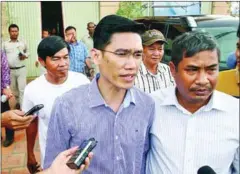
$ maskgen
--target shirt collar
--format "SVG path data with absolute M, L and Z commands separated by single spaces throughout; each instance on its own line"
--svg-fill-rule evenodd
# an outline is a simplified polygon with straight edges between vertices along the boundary
M 158 72 L 163 73 L 165 72 L 163 64 L 164 65 L 166 64 L 164 64 L 160 62 L 158 65 Z M 166 66 L 167 66 L 168 65 L 166 65 Z
M 8 39 L 8 42 L 11 42 L 11 39 Z M 19 42 L 19 39 L 17 39 L 16 42 Z
M 215 89 L 211 97 L 211 98 L 208 103 L 204 109 L 206 111 L 211 111 L 209 110 L 214 109 L 224 111 L 228 111 L 229 109 L 228 105 L 225 104 L 227 103 L 224 103 L 222 98 L 220 94 L 219 96 L 219 92 L 216 90 Z
M 88 33 L 88 38 L 93 38 L 89 35 Z
M 77 41 L 74 43 L 69 43 L 69 45 L 79 45 L 79 42 L 81 41 Z
M 140 69 L 141 69 L 143 74 L 146 75 L 148 72 L 146 67 L 145 66 L 143 62 L 141 62 Z
M 179 105 L 176 95 L 176 88 L 174 87 L 171 87 L 164 89 L 167 90 L 164 94 L 165 94 L 167 95 L 163 97 L 164 99 L 162 103 L 162 105 Z
M 149 72 L 143 62 L 142 62 L 140 66 L 140 67 L 142 71 L 143 75 L 145 75 L 149 74 L 155 76 L 155 75 Z M 157 76 L 159 72 L 162 73 L 164 72 L 162 65 L 162 63 L 158 63 L 157 70 L 157 74 L 156 74 Z
M 89 94 L 90 102 L 90 107 L 96 107 L 102 105 L 108 106 L 107 105 L 104 100 L 100 92 L 97 83 L 98 78 L 99 80 L 100 74 L 98 73 L 95 78 L 94 78 L 90 84 L 88 94 Z M 124 99 L 123 104 L 122 104 L 124 108 L 127 108 L 132 102 L 132 104 L 136 104 L 135 98 L 134 96 L 134 92 L 132 88 L 128 90 L 127 91 L 127 92 Z
M 214 91 L 209 101 L 206 105 L 202 107 L 197 111 L 195 112 L 204 111 L 209 111 L 213 109 L 224 111 L 228 111 L 228 107 L 222 101 L 221 96 L 220 96 L 218 91 L 214 90 Z M 183 110 L 183 109 L 185 110 L 179 103 L 177 99 L 176 92 L 176 87 L 170 87 L 166 89 L 167 91 L 167 93 L 165 97 L 164 95 L 164 99 L 161 105 L 175 105 L 178 109 Z

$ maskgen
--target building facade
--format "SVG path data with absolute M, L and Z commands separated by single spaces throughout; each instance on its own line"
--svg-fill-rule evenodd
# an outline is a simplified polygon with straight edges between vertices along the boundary
M 71 25 L 76 27 L 78 36 L 77 34 L 78 40 L 88 33 L 86 24 L 91 21 L 97 23 L 103 17 L 109 14 L 114 14 L 118 8 L 119 2 L 68 2 L 64 1 L 64 2 L 59 1 L 57 2 L 0 2 L 1 6 L 1 41 L 9 40 L 8 26 L 13 23 L 17 24 L 19 27 L 19 38 L 24 40 L 27 44 L 29 48 L 30 55 L 26 63 L 27 71 L 27 75 L 30 79 L 40 75 L 40 68 L 35 68 L 35 62 L 37 59 L 37 47 L 41 39 L 41 32 L 43 28 L 49 28 L 53 27 L 57 29 L 58 35 L 64 37 L 64 30 L 67 26 Z
M 19 38 L 23 39 L 27 44 L 29 48 L 30 55 L 28 60 L 26 61 L 26 65 L 28 73 L 27 76 L 30 77 L 35 77 L 40 75 L 40 69 L 35 67 L 35 62 L 37 58 L 37 47 L 41 39 L 41 32 L 42 28 L 52 27 L 57 29 L 58 34 L 64 38 L 64 30 L 67 26 L 71 25 L 77 28 L 78 39 L 81 39 L 87 33 L 86 24 L 91 21 L 98 23 L 99 20 L 105 16 L 111 14 L 115 14 L 119 7 L 120 1 L 116 1 L 110 2 L 106 1 L 98 2 L 75 2 L 59 1 L 51 2 L 45 1 L 41 2 L 0 2 L 1 6 L 1 42 L 9 38 L 8 31 L 8 26 L 13 23 L 17 24 L 19 26 L 20 30 Z M 230 6 L 229 2 L 201 2 L 199 6 L 196 2 L 199 7 L 199 14 L 230 14 Z M 154 7 L 154 2 L 152 1 L 147 2 L 143 1 L 143 6 L 147 6 L 143 11 L 143 16 L 153 16 L 157 14 L 155 14 L 156 8 L 161 12 L 161 7 L 157 7 Z M 166 7 L 163 7 L 162 8 L 166 9 Z

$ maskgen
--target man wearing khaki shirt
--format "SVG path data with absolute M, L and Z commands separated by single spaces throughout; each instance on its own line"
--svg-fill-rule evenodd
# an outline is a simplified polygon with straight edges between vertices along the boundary
M 94 22 L 88 22 L 87 25 L 88 34 L 84 36 L 83 35 L 82 41 L 86 46 L 88 50 L 89 54 L 90 53 L 92 48 L 93 48 L 93 37 L 94 31 L 96 26 Z M 90 70 L 90 73 L 93 79 L 93 76 L 96 76 L 97 73 L 99 73 L 99 69 L 92 61 L 92 65 L 93 69 Z M 89 56 L 91 59 L 90 55 Z
M 29 55 L 26 44 L 22 41 L 18 39 L 19 31 L 19 27 L 15 24 L 11 24 L 8 29 L 10 37 L 11 38 L 7 41 L 3 43 L 3 49 L 6 53 L 10 70 L 11 80 L 11 88 L 15 97 L 16 97 L 17 101 L 20 105 L 22 104 L 22 100 L 24 89 L 26 85 L 26 73 L 27 75 L 26 68 L 24 62 L 24 60 L 28 58 Z

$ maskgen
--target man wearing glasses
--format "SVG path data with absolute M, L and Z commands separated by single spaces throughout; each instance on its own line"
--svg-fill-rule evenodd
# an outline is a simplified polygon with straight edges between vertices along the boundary
M 93 137 L 99 142 L 93 151 L 94 155 L 90 167 L 84 172 L 87 174 L 91 173 L 102 174 L 124 173 L 128 174 L 145 173 L 145 165 L 146 157 L 149 147 L 149 130 L 151 126 L 155 111 L 154 102 L 152 98 L 143 92 L 133 86 L 135 77 L 142 59 L 143 49 L 140 35 L 145 29 L 144 25 L 132 21 L 126 18 L 114 15 L 110 15 L 103 18 L 96 27 L 93 38 L 94 42 L 94 47 L 91 52 L 95 64 L 99 66 L 100 74 L 97 74 L 96 78 L 88 85 L 81 86 L 70 91 L 57 99 L 52 111 L 48 133 L 46 149 L 46 154 L 44 162 L 44 168 L 48 168 L 58 153 L 76 145 L 80 144 L 85 140 Z
M 22 110 L 26 112 L 34 106 L 38 104 L 43 104 L 44 108 L 38 113 L 38 117 L 34 120 L 26 130 L 27 138 L 27 149 L 28 155 L 27 162 L 27 166 L 30 173 L 35 173 L 39 170 L 39 166 L 35 158 L 34 152 L 35 138 L 36 140 L 37 130 L 39 130 L 39 141 L 41 156 L 41 164 L 43 164 L 45 154 L 45 150 L 47 133 L 48 125 L 53 104 L 56 98 L 64 93 L 69 90 L 83 84 L 89 83 L 87 77 L 82 74 L 74 72 L 68 70 L 69 68 L 69 51 L 70 49 L 68 45 L 61 37 L 57 36 L 51 36 L 42 40 L 38 46 L 37 52 L 38 52 L 39 61 L 43 67 L 45 67 L 47 72 L 36 79 L 27 85 L 25 89 L 24 94 Z

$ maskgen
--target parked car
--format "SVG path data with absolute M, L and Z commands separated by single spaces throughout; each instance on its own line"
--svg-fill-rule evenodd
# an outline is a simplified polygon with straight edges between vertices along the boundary
M 165 54 L 163 58 L 163 63 L 168 63 L 171 59 L 171 52 L 172 42 L 175 37 L 185 32 L 196 30 L 206 31 L 210 33 L 215 37 L 218 42 L 221 51 L 220 64 L 220 71 L 229 69 L 226 63 L 227 57 L 231 52 L 235 51 L 236 47 L 237 38 L 236 33 L 239 23 L 239 18 L 225 15 L 195 15 L 191 16 L 152 16 L 142 17 L 134 20 L 145 25 L 149 29 L 156 29 L 162 32 L 166 38 L 168 43 L 165 46 Z

